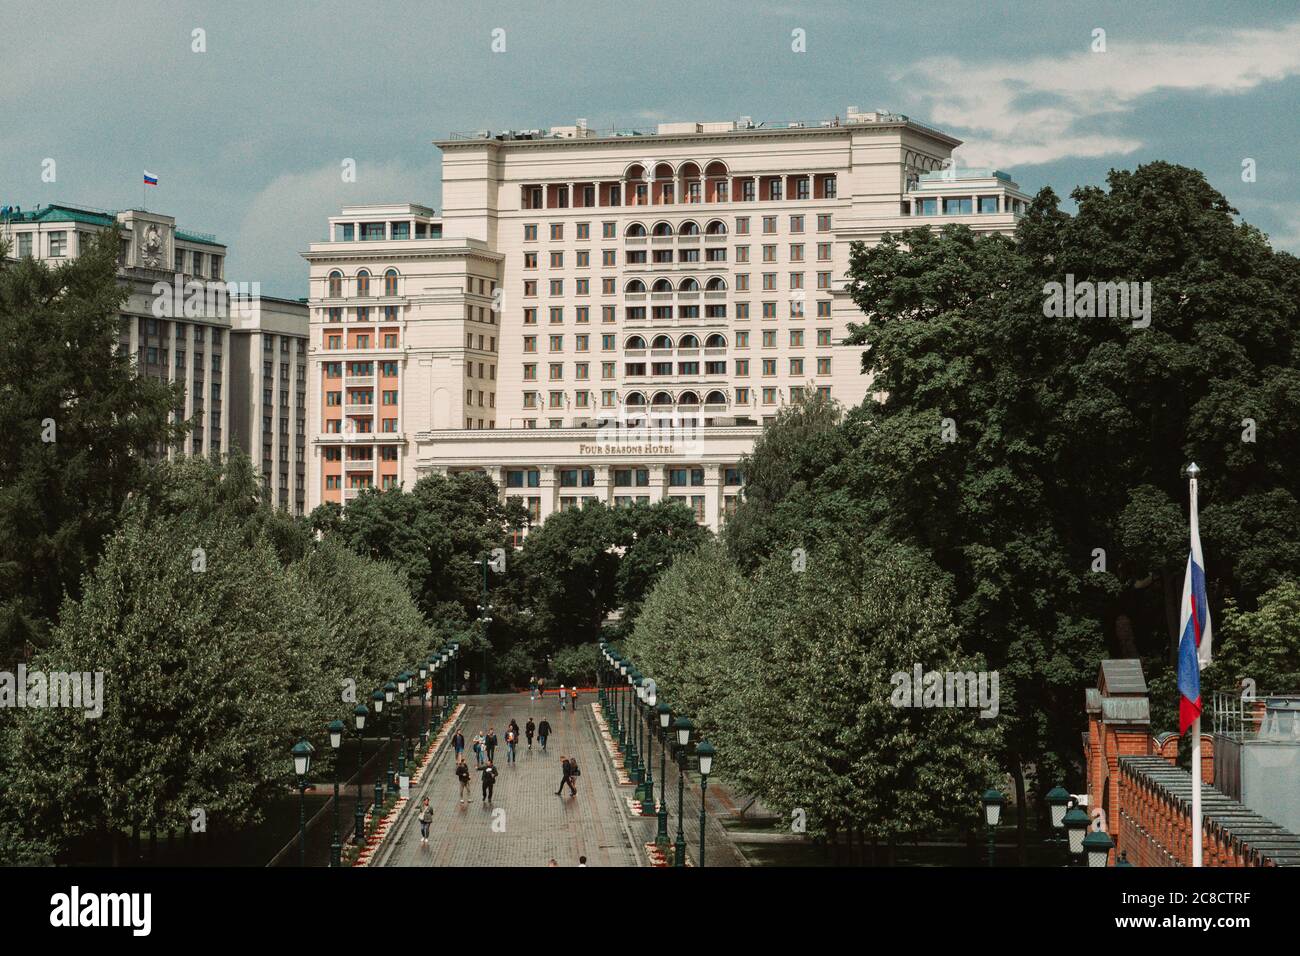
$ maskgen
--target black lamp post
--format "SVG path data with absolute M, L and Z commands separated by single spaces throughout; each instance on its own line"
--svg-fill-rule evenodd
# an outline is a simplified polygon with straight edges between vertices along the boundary
M 383 806 L 386 781 L 377 773 L 374 782 L 374 816 L 377 821 Z M 385 700 L 383 689 L 376 689 L 372 695 L 372 710 L 377 718 L 382 718 Z M 382 737 L 382 729 L 375 734 L 380 743 L 380 747 L 383 748 Z
M 398 778 L 404 777 L 406 773 L 407 757 L 406 751 L 407 741 L 405 732 L 407 711 L 406 705 L 408 698 L 410 675 L 408 671 L 403 670 L 396 676 L 397 694 L 397 717 L 399 732 L 399 743 L 397 769 Z
M 707 781 L 710 773 L 715 752 L 715 748 L 706 740 L 702 740 L 697 747 L 697 754 L 701 779 L 700 839 L 699 866 L 704 867 L 705 851 L 706 805 Z
M 644 763 L 645 770 L 644 787 L 641 810 L 643 815 L 654 814 L 653 745 L 654 729 L 653 724 L 646 732 L 646 755 Z M 653 682 L 647 680 L 644 685 L 643 699 L 646 706 L 649 719 L 657 722 L 657 691 Z
M 429 696 L 428 686 L 430 670 L 429 662 L 421 662 L 418 671 L 419 682 L 418 691 L 418 697 L 420 705 L 419 721 L 420 731 L 420 751 L 422 755 L 427 747 L 429 733 L 429 717 L 426 717 L 426 706 Z
M 339 760 L 341 753 L 342 736 L 345 731 L 345 725 L 342 720 L 337 719 L 328 723 L 327 730 L 331 747 L 334 752 L 334 834 L 331 846 L 331 858 L 330 867 L 341 867 L 340 819 L 339 796 Z
M 679 716 L 675 722 L 678 744 L 677 754 L 679 770 L 678 819 L 677 835 L 675 845 L 675 858 L 674 865 L 678 867 L 684 867 L 686 850 L 683 823 L 684 781 L 686 762 L 686 752 L 694 726 L 691 720 L 685 716 Z
M 671 709 L 666 702 L 660 701 L 656 707 L 661 747 L 661 763 L 660 796 L 657 818 L 656 845 L 666 847 L 669 843 L 666 801 L 666 757 L 668 745 L 667 736 L 671 722 Z
M 1065 837 L 1064 819 L 1071 800 L 1071 794 L 1058 784 L 1045 795 L 1045 802 L 1049 805 L 1050 821 L 1053 836 L 1049 839 L 1053 844 L 1058 843 L 1066 849 L 1065 855 L 1067 866 L 1069 862 L 1068 844 Z
M 307 785 L 307 776 L 309 772 L 314 748 L 306 739 L 300 739 L 291 749 L 295 772 L 298 778 L 298 786 L 300 793 L 300 866 L 306 867 L 305 852 L 305 792 Z
M 357 704 L 354 710 L 354 720 L 358 738 L 358 747 L 357 762 L 358 766 L 357 783 L 357 797 L 355 811 L 354 842 L 359 848 L 364 841 L 364 804 L 362 779 L 363 767 L 364 733 L 365 724 L 369 714 L 369 709 L 363 704 Z
M 393 728 L 393 705 L 397 688 L 395 682 L 391 680 L 386 682 L 383 688 L 384 701 L 388 708 L 387 726 L 389 731 L 389 741 L 390 747 L 396 743 L 396 735 Z M 394 773 L 394 765 L 390 748 L 387 764 L 387 787 L 389 793 L 397 793 L 397 786 Z
M 984 792 L 981 799 L 984 809 L 985 818 L 988 834 L 988 867 L 994 867 L 996 829 L 999 824 L 1002 811 L 1005 801 L 1005 797 L 999 790 L 991 788 Z
M 1109 853 L 1114 846 L 1114 842 L 1104 830 L 1091 830 L 1083 840 L 1083 847 L 1089 867 L 1097 867 L 1104 868 L 1108 866 Z
M 1073 859 L 1081 859 L 1085 851 L 1084 840 L 1090 823 L 1087 813 L 1076 805 L 1065 814 L 1063 824 L 1067 832 L 1068 848 L 1072 858 L 1071 865 L 1075 865 Z
M 488 687 L 487 672 L 488 629 L 492 619 L 490 615 L 492 608 L 488 601 L 488 580 L 489 558 L 485 553 L 482 558 L 474 563 L 482 565 L 482 577 L 481 602 L 478 606 L 482 628 L 483 649 L 482 654 L 482 666 L 480 680 L 480 695 L 486 695 Z
M 637 792 L 643 792 L 641 785 L 644 778 L 640 757 L 641 722 L 639 718 L 640 703 L 639 699 L 643 693 L 643 680 L 638 670 L 633 666 L 628 675 L 630 692 L 629 697 L 630 718 L 629 729 L 629 747 L 632 758 L 631 778 L 637 786 Z

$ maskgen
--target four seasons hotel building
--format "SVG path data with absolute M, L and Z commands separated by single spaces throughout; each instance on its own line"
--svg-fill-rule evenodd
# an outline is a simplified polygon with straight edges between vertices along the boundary
M 843 344 L 850 323 L 864 318 L 844 290 L 850 245 L 919 224 L 964 223 L 979 231 L 1010 231 L 1029 199 L 1004 172 L 954 168 L 949 157 L 960 141 L 899 115 L 850 109 L 845 118 L 811 123 L 665 123 L 653 131 L 596 132 L 580 119 L 575 126 L 501 133 L 458 134 L 436 144 L 443 150 L 443 211 L 412 204 L 346 207 L 329 221 L 328 240 L 310 245 L 309 508 L 325 500 L 345 504 L 368 487 L 408 486 L 425 473 L 482 470 L 529 507 L 535 520 L 593 498 L 613 504 L 678 498 L 708 526 L 719 527 L 742 489 L 738 463 L 782 405 L 814 389 L 850 406 L 863 401 L 870 384 L 860 371 L 861 349 Z

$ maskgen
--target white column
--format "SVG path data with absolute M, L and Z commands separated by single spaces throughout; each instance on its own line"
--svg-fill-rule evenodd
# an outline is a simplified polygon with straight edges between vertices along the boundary
M 554 465 L 541 465 L 540 471 L 539 487 L 538 491 L 540 498 L 540 519 L 544 522 L 556 509 L 556 489 L 557 481 Z

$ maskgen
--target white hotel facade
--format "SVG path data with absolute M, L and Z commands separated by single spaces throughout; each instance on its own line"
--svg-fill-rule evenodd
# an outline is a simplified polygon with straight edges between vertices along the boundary
M 846 118 L 807 124 L 667 123 L 650 132 L 599 132 L 577 125 L 501 134 L 462 134 L 437 143 L 443 152 L 443 211 L 412 204 L 346 207 L 329 221 L 329 240 L 310 245 L 310 311 L 307 509 L 327 500 L 345 504 L 368 487 L 409 486 L 425 473 L 485 470 L 508 496 L 520 497 L 537 520 L 593 497 L 611 504 L 679 498 L 708 526 L 718 528 L 741 492 L 740 461 L 781 406 L 814 389 L 851 407 L 865 399 L 870 383 L 861 373 L 861 349 L 844 344 L 849 324 L 864 318 L 844 289 L 851 245 L 920 224 L 966 223 L 979 232 L 1011 231 L 1029 199 L 1003 172 L 951 168 L 950 156 L 959 141 L 900 115 L 849 111 Z

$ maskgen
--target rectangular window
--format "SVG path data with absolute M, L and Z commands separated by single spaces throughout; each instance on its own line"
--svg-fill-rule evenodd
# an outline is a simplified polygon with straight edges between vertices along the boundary
M 972 213 L 972 201 L 970 197 L 948 197 L 943 199 L 943 211 L 945 215 L 964 215 Z

